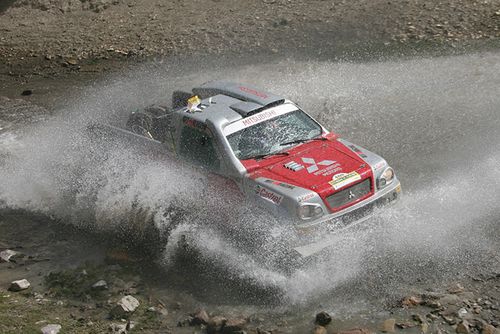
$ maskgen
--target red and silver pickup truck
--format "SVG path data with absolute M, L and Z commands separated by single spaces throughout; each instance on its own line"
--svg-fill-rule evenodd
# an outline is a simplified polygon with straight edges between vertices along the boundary
M 123 131 L 163 144 L 182 160 L 201 167 L 209 173 L 213 173 L 230 180 L 249 203 L 258 204 L 296 229 L 299 235 L 310 233 L 318 227 L 327 225 L 333 228 L 355 224 L 366 219 L 374 206 L 397 199 L 402 189 L 394 171 L 383 158 L 330 132 L 293 102 L 251 86 L 228 82 L 215 81 L 206 83 L 187 92 L 174 92 L 172 107 L 153 106 L 131 114 Z M 302 256 L 307 257 L 320 251 L 329 244 L 317 240 L 313 243 L 301 242 L 293 249 Z

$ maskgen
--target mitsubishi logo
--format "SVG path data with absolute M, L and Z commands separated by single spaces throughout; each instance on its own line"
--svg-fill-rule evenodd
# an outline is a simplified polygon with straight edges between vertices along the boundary
M 311 166 L 307 167 L 307 171 L 310 173 L 316 172 L 319 168 L 318 165 L 323 166 L 328 166 L 333 164 L 337 161 L 326 160 L 316 163 L 314 159 L 312 158 L 308 158 L 302 157 L 302 161 L 306 164 L 308 164 Z
M 348 199 L 352 199 L 356 197 L 356 196 L 352 191 L 351 189 L 349 192 Z

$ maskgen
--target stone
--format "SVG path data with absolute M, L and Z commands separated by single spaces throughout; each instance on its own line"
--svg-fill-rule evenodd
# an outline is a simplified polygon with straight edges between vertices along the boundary
M 416 327 L 418 325 L 414 322 L 408 321 L 407 322 L 397 323 L 396 324 L 397 327 L 401 329 L 404 329 Z
M 419 323 L 423 323 L 425 322 L 423 317 L 419 314 L 413 314 L 412 316 L 413 320 L 417 321 Z
M 463 321 L 457 325 L 456 329 L 456 333 L 461 334 L 469 334 L 470 332 L 470 327 L 468 322 L 464 320 L 465 321 Z
M 381 326 L 380 330 L 385 333 L 393 333 L 395 332 L 395 328 L 396 320 L 392 318 L 384 321 Z
M 60 331 L 62 327 L 61 325 L 57 324 L 49 324 L 41 328 L 41 332 L 44 334 L 58 334 Z
M 192 314 L 193 319 L 192 317 L 191 325 L 195 326 L 198 325 L 206 325 L 208 322 L 210 318 L 207 313 L 205 309 L 201 309 Z
M 460 293 L 464 291 L 464 288 L 460 283 L 456 283 L 449 287 L 447 291 L 451 294 L 456 294 Z
M 100 280 L 98 281 L 92 285 L 92 289 L 95 290 L 106 290 L 108 288 L 107 283 L 105 280 Z
M 242 331 L 245 327 L 247 323 L 247 320 L 243 318 L 233 318 L 227 320 L 222 330 L 222 334 L 230 334 Z
M 28 280 L 24 279 L 20 280 L 18 280 L 11 282 L 11 284 L 9 288 L 10 291 L 16 292 L 28 289 L 30 286 L 30 284 Z
M 140 304 L 138 300 L 132 296 L 131 295 L 127 295 L 123 297 L 111 311 L 111 316 L 115 318 L 122 318 L 127 316 L 132 313 L 138 308 Z
M 18 252 L 8 249 L 1 252 L 0 253 L 0 262 L 10 262 L 10 259 L 16 255 L 19 254 Z
M 448 294 L 446 295 L 445 295 L 439 299 L 439 303 L 442 305 L 456 305 L 461 303 L 462 301 L 462 300 L 458 295 L 454 294 Z
M 129 330 L 133 329 L 136 325 L 135 322 L 131 321 L 126 322 L 128 323 L 120 324 L 112 324 L 109 326 L 109 330 L 113 333 L 120 334 L 127 334 Z
M 481 333 L 482 334 L 500 334 L 500 329 L 498 329 L 493 326 L 489 324 L 485 324 L 482 326 Z
M 318 325 L 314 327 L 313 334 L 327 334 L 327 331 L 325 327 Z
M 468 312 L 465 308 L 462 308 L 458 310 L 457 315 L 459 318 L 463 318 L 462 319 L 467 317 L 469 313 Z
M 226 323 L 227 321 L 227 319 L 221 316 L 215 316 L 211 318 L 210 318 L 207 325 L 207 332 L 210 333 L 217 333 L 222 331 L 222 329 Z
M 426 301 L 424 304 L 429 307 L 435 309 L 441 309 L 442 307 L 441 303 L 438 301 L 432 300 L 428 300 L 430 301 Z
M 73 66 L 78 64 L 78 61 L 76 59 L 72 58 L 68 58 L 67 60 L 66 58 L 66 63 L 70 65 L 74 65 Z
M 332 319 L 330 315 L 327 312 L 323 311 L 316 315 L 315 321 L 316 323 L 317 324 L 321 326 L 326 326 L 331 323 Z
M 455 318 L 451 317 L 452 316 L 442 315 L 443 320 L 450 325 L 452 325 L 456 324 L 456 322 Z
M 402 306 L 405 307 L 410 307 L 419 305 L 423 303 L 423 301 L 421 297 L 417 296 L 408 296 L 410 297 L 405 297 L 402 302 Z
M 22 91 L 21 95 L 24 96 L 28 96 L 32 95 L 33 91 L 31 89 L 27 89 L 27 90 Z
M 345 331 L 341 331 L 336 334 L 372 334 L 372 331 L 369 330 L 364 328 L 353 328 L 355 329 L 350 329 Z

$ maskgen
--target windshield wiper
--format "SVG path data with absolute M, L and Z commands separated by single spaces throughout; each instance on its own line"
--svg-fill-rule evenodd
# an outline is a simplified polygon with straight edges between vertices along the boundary
M 291 141 L 283 143 L 280 144 L 280 146 L 290 145 L 293 144 L 302 143 L 307 141 L 316 140 L 327 140 L 327 138 L 321 137 L 317 137 L 315 138 L 308 138 L 298 139 Z
M 257 154 L 259 155 L 250 156 L 242 158 L 241 160 L 256 159 L 262 159 L 270 156 L 279 155 L 284 155 L 286 156 L 290 154 L 287 152 L 275 152 L 276 153 Z

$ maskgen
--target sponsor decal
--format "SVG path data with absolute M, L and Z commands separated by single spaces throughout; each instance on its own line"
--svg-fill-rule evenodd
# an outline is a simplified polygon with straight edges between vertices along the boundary
M 314 197 L 315 197 L 316 193 L 311 192 L 311 193 L 298 197 L 298 202 L 300 203 L 308 200 Z
M 329 184 L 336 190 L 356 181 L 361 179 L 361 177 L 358 172 L 352 171 L 354 172 L 346 173 L 341 173 L 335 174 Z
M 335 163 L 336 163 L 336 161 L 328 160 L 324 160 L 316 163 L 314 159 L 312 158 L 310 158 L 302 157 L 302 161 L 306 164 L 308 164 L 307 170 L 310 174 L 319 170 L 319 167 L 317 166 L 329 166 Z
M 339 163 L 335 163 L 335 164 L 329 166 L 314 173 L 314 175 L 319 176 L 319 175 L 326 176 L 334 174 L 342 171 L 341 165 Z
M 186 126 L 200 130 L 204 131 L 207 127 L 205 123 L 197 121 L 193 119 L 186 116 L 183 117 L 183 122 Z
M 257 114 L 253 116 L 246 118 L 242 120 L 242 123 L 245 127 L 259 123 L 261 121 L 265 120 L 278 116 L 278 114 L 276 110 L 268 110 L 270 111 L 265 111 Z
M 357 146 L 353 145 L 349 145 L 349 147 L 350 149 L 361 157 L 363 158 L 367 158 L 367 155 L 362 152 Z
M 381 161 L 379 162 L 374 165 L 374 169 L 377 170 L 378 170 L 386 166 L 386 162 L 385 161 Z
M 268 95 L 262 92 L 260 92 L 256 90 L 246 87 L 242 86 L 240 86 L 239 89 L 244 92 L 247 93 L 251 94 L 264 99 L 268 98 Z
M 279 205 L 281 202 L 283 198 L 284 197 L 272 191 L 258 185 L 256 188 L 256 194 L 262 198 L 271 202 L 277 205 Z
M 246 128 L 257 124 L 281 115 L 297 110 L 295 106 L 291 104 L 283 104 L 260 112 L 256 114 L 242 119 L 234 122 L 228 125 L 224 129 L 224 134 L 227 136 Z
M 324 160 L 317 163 L 314 159 L 305 157 L 306 158 L 301 158 L 304 163 L 308 165 L 307 169 L 308 173 L 313 174 L 317 176 L 321 175 L 326 176 L 340 172 L 342 169 L 340 163 L 330 160 Z M 291 161 L 283 165 L 284 167 L 293 171 L 297 171 L 301 170 L 305 168 L 305 166 L 294 161 Z M 324 168 L 319 169 L 319 166 L 327 166 Z
M 266 179 L 264 182 L 273 184 L 279 186 L 289 189 L 294 189 L 295 187 L 295 186 L 282 182 L 269 179 Z

